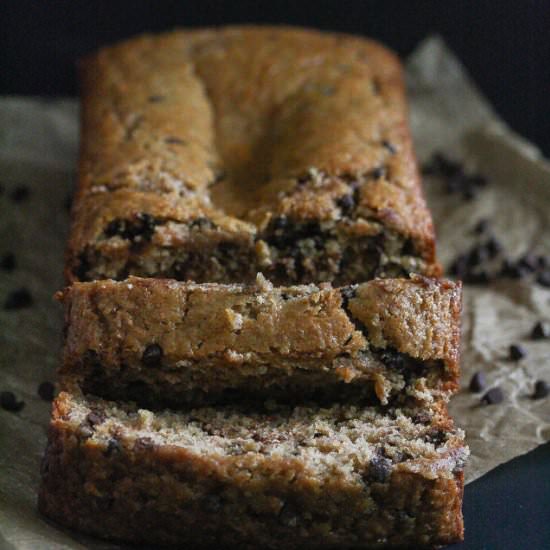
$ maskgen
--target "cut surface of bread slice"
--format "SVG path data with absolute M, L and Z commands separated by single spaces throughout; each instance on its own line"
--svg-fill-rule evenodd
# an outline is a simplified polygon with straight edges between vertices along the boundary
M 55 401 L 43 466 L 39 505 L 43 513 L 62 524 L 103 538 L 161 545 L 192 544 L 194 548 L 214 544 L 233 544 L 243 548 L 385 547 L 389 545 L 422 547 L 451 543 L 461 539 L 463 530 L 461 507 L 463 487 L 463 465 L 467 454 L 461 430 L 455 429 L 442 402 L 427 408 L 359 407 L 349 404 L 324 408 L 316 405 L 289 407 L 267 402 L 262 409 L 239 407 L 198 408 L 185 413 L 164 411 L 157 413 L 124 404 L 83 397 L 76 389 L 74 394 L 62 392 Z
M 61 376 L 79 377 L 85 391 L 112 399 L 130 399 L 149 407 L 196 405 L 252 398 L 302 399 L 313 396 L 324 402 L 360 395 L 370 402 L 388 404 L 405 395 L 421 403 L 448 397 L 458 386 L 458 369 L 461 293 L 460 283 L 416 277 L 412 279 L 380 279 L 336 290 L 329 285 L 318 286 L 274 287 L 260 276 L 255 286 L 183 283 L 171 280 L 130 278 L 123 282 L 101 281 L 74 284 L 59 295 L 65 306 L 66 338 Z

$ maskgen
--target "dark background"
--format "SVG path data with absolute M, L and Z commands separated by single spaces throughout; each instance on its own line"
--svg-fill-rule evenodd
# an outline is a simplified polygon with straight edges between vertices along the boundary
M 439 33 L 466 66 L 475 81 L 499 113 L 513 129 L 535 143 L 550 157 L 550 0 L 422 0 L 294 1 L 290 2 L 262 1 L 106 1 L 2 0 L 0 4 L 0 94 L 16 94 L 57 96 L 76 95 L 75 59 L 99 47 L 140 32 L 165 30 L 178 26 L 206 26 L 243 22 L 286 23 L 363 34 L 379 39 L 405 57 L 428 33 Z M 550 548 L 550 444 L 502 466 L 467 487 L 465 494 L 466 543 L 452 547 L 461 550 L 523 549 L 534 550 Z

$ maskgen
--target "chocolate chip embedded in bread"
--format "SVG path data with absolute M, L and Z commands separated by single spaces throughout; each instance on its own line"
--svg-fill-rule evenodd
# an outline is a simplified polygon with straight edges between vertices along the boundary
M 155 343 L 148 345 L 145 349 L 142 355 L 142 362 L 145 366 L 150 367 L 155 367 L 160 366 L 163 356 L 163 350 L 161 346 Z
M 390 477 L 392 469 L 392 464 L 391 460 L 381 456 L 374 456 L 370 461 L 368 469 L 366 473 L 366 480 L 373 482 L 378 482 L 383 483 Z

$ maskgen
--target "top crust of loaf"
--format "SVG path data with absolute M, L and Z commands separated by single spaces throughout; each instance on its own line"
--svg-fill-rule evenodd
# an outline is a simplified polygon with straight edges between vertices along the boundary
M 368 181 L 357 195 L 357 213 L 348 231 L 363 235 L 379 234 L 382 226 L 412 240 L 419 256 L 428 264 L 423 272 L 438 275 L 431 217 L 423 199 L 408 127 L 401 69 L 398 58 L 377 43 L 358 37 L 291 28 L 246 26 L 142 36 L 102 50 L 81 62 L 82 132 L 78 191 L 73 210 L 73 221 L 67 259 L 66 280 L 73 282 L 79 255 L 88 244 L 102 242 L 106 225 L 113 220 L 144 213 L 164 223 L 185 223 L 200 217 L 216 220 L 217 227 L 235 234 L 241 241 L 252 240 L 277 217 L 286 216 L 299 221 L 331 222 L 342 215 L 337 200 L 350 193 L 350 184 Z

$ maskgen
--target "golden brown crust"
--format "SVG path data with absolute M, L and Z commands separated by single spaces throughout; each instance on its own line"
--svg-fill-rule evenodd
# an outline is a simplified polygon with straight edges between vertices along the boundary
M 258 286 L 183 283 L 164 279 L 143 279 L 132 277 L 123 282 L 101 281 L 74 284 L 58 295 L 65 305 L 66 336 L 62 374 L 83 378 L 85 387 L 102 395 L 120 398 L 139 382 L 142 394 L 157 394 L 170 404 L 180 393 L 182 401 L 203 399 L 220 400 L 219 394 L 231 390 L 275 397 L 277 391 L 290 392 L 291 387 L 303 397 L 304 391 L 354 391 L 363 385 L 366 394 L 374 392 L 384 404 L 402 392 L 422 400 L 449 394 L 458 388 L 458 340 L 460 328 L 460 284 L 417 277 L 412 280 L 374 280 L 355 287 L 334 290 L 330 285 L 274 288 L 261 279 Z M 156 346 L 160 357 L 150 365 L 146 358 L 148 346 Z
M 236 544 L 243 548 L 338 548 L 432 547 L 461 540 L 463 533 L 461 506 L 463 483 L 462 467 L 466 453 L 461 433 L 452 433 L 452 424 L 443 406 L 427 425 L 408 427 L 419 432 L 414 438 L 421 440 L 434 431 L 445 430 L 446 443 L 427 444 L 421 456 L 415 458 L 381 459 L 378 451 L 366 452 L 358 442 L 356 452 L 364 458 L 355 458 L 352 472 L 340 452 L 332 454 L 346 414 L 354 416 L 354 412 L 339 406 L 332 412 L 303 411 L 299 424 L 306 427 L 302 436 L 307 440 L 307 424 L 319 426 L 327 440 L 320 445 L 327 461 L 335 461 L 328 470 L 300 457 L 287 456 L 262 450 L 262 423 L 275 421 L 282 438 L 292 425 L 292 417 L 272 415 L 259 420 L 246 419 L 246 428 L 241 427 L 239 416 L 220 421 L 235 426 L 230 451 L 212 451 L 216 434 L 209 435 L 220 420 L 201 421 L 201 412 L 192 413 L 207 431 L 186 443 L 165 444 L 158 436 L 139 427 L 139 415 L 156 425 L 159 421 L 150 418 L 150 413 L 140 412 L 137 417 L 102 428 L 111 418 L 103 403 L 92 403 L 74 420 L 75 399 L 66 394 L 60 394 L 55 402 L 39 497 L 40 511 L 63 525 L 105 538 L 159 545 L 181 545 Z M 380 450 L 390 441 L 406 450 L 408 442 L 381 435 Z M 381 408 L 375 415 L 376 421 L 388 422 L 388 434 L 394 422 Z M 80 422 L 91 409 L 95 416 L 93 422 Z M 298 454 L 309 445 L 294 441 Z M 397 413 L 400 422 L 410 425 L 403 413 Z M 280 444 L 269 440 L 264 443 L 269 448 Z M 248 441 L 249 451 L 237 450 Z
M 315 277 L 347 283 L 354 281 L 356 273 L 345 274 L 345 250 L 350 234 L 359 239 L 387 233 L 399 235 L 404 244 L 410 240 L 418 260 L 411 270 L 436 277 L 441 270 L 435 260 L 433 226 L 422 193 L 408 129 L 401 68 L 395 56 L 374 42 L 357 37 L 280 27 L 230 27 L 218 30 L 181 31 L 154 36 L 143 36 L 106 49 L 82 62 L 82 137 L 78 191 L 73 212 L 73 226 L 68 249 L 66 274 L 68 281 L 129 273 L 154 275 L 164 269 L 156 264 L 150 273 L 140 273 L 133 256 L 148 255 L 148 245 L 138 252 L 127 243 L 108 241 L 105 231 L 110 222 L 146 214 L 154 217 L 160 226 L 167 220 L 185 225 L 200 217 L 223 219 L 229 233 L 223 236 L 224 242 L 245 241 L 256 268 L 229 275 L 230 280 L 249 280 L 260 267 L 268 272 L 272 263 L 285 265 L 289 262 L 265 253 L 265 246 L 273 247 L 270 222 L 280 218 L 291 219 L 294 225 L 312 222 L 325 224 L 343 249 L 338 253 L 326 251 L 333 263 L 322 274 L 289 272 L 285 280 L 316 281 Z M 92 266 L 87 276 L 87 263 L 100 263 L 93 254 L 98 246 L 102 257 L 128 255 L 119 272 L 111 266 Z M 152 247 L 200 250 L 191 234 L 178 243 L 154 242 Z M 202 274 L 183 268 L 182 279 L 189 275 L 202 280 L 227 280 L 228 273 L 217 274 L 210 267 Z

